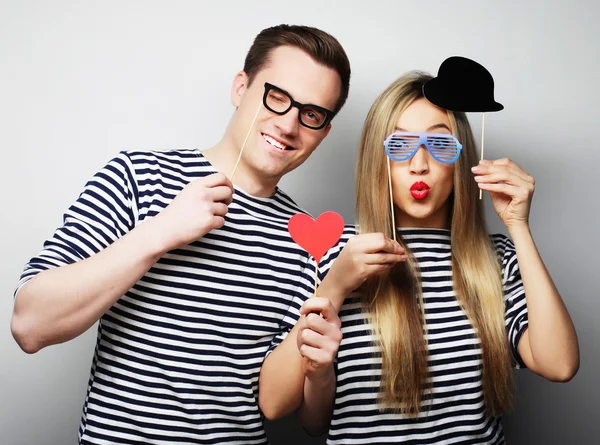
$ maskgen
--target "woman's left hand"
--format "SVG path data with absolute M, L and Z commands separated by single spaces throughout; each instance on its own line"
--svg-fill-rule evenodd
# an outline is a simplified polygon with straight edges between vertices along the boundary
M 489 191 L 496 212 L 508 228 L 521 224 L 528 224 L 531 203 L 535 187 L 535 179 L 508 158 L 504 158 L 492 161 L 482 160 L 479 165 L 472 168 L 476 180 L 480 189 Z

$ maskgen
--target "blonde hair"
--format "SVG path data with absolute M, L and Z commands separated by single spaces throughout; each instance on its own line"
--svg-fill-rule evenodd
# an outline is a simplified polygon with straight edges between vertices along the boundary
M 478 188 L 471 177 L 470 167 L 478 163 L 474 139 L 466 115 L 458 112 L 448 112 L 453 133 L 464 147 L 454 169 L 454 188 L 449 198 L 448 225 L 451 231 L 453 285 L 459 302 L 473 326 L 481 344 L 483 368 L 483 391 L 487 411 L 491 415 L 498 415 L 511 408 L 513 384 L 510 350 L 505 328 L 503 293 L 500 265 L 493 245 L 487 233 L 482 202 L 478 198 Z M 380 344 L 382 355 L 380 398 L 385 407 L 411 416 L 420 413 L 424 393 L 429 389 L 427 344 L 424 337 L 425 319 L 418 264 L 399 232 L 396 237 L 408 254 L 408 261 L 396 265 L 388 274 L 372 277 L 362 286 L 362 294 Z M 356 188 L 358 221 L 361 233 L 382 232 L 392 238 L 392 227 L 396 227 L 391 215 L 386 156 L 382 141 L 392 133 L 401 114 L 415 100 L 422 97 L 422 85 L 432 77 L 428 74 L 415 71 L 406 74 L 394 82 L 376 99 L 366 118 L 360 143 L 356 171 Z

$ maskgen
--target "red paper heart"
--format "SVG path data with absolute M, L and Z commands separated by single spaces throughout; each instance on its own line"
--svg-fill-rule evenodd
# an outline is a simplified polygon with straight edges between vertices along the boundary
M 288 223 L 288 229 L 292 239 L 314 257 L 318 265 L 322 257 L 329 249 L 335 245 L 342 235 L 344 228 L 344 220 L 340 215 L 332 211 L 328 211 L 321 214 L 315 221 L 310 216 L 301 213 L 293 216 Z

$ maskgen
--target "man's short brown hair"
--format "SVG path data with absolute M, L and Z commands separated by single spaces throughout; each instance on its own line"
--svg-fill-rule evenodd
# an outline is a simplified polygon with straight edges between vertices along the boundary
M 336 71 L 341 79 L 341 89 L 339 98 L 333 111 L 336 115 L 343 106 L 348 96 L 351 71 L 348 58 L 343 48 L 337 39 L 322 30 L 313 27 L 283 24 L 265 29 L 257 35 L 246 57 L 244 65 L 244 71 L 248 76 L 250 85 L 256 75 L 268 62 L 272 50 L 281 46 L 291 46 L 301 49 L 317 62 Z

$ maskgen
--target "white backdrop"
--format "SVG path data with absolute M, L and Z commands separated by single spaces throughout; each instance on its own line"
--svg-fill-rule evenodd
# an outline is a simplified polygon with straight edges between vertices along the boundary
M 519 397 L 516 412 L 505 420 L 509 444 L 593 444 L 600 435 L 597 414 L 600 410 L 600 391 L 596 382 L 600 371 L 600 297 L 595 276 L 600 266 L 598 232 L 600 209 L 597 181 L 600 158 L 596 132 L 600 94 L 598 3 L 593 1 L 518 2 L 446 1 L 291 2 L 275 1 L 107 1 L 97 2 L 0 0 L 0 130 L 2 205 L 0 288 L 0 434 L 2 444 L 74 444 L 95 341 L 95 328 L 75 340 L 29 356 L 20 351 L 10 334 L 9 325 L 13 302 L 12 293 L 24 264 L 61 222 L 62 214 L 77 196 L 87 179 L 119 151 L 129 149 L 208 148 L 220 139 L 233 110 L 229 100 L 229 88 L 255 35 L 263 28 L 284 22 L 317 26 L 336 36 L 347 50 L 353 69 L 349 101 L 335 120 L 329 137 L 304 165 L 284 179 L 280 186 L 314 215 L 326 210 L 338 211 L 349 222 L 354 220 L 354 161 L 362 122 L 374 98 L 392 81 L 406 70 L 421 69 L 436 74 L 439 64 L 450 55 L 462 55 L 479 61 L 494 74 L 497 99 L 506 110 L 486 116 L 486 158 L 510 156 L 538 180 L 531 217 L 534 237 L 574 319 L 580 338 L 582 368 L 569 384 L 550 384 L 524 370 L 518 373 Z M 305 443 L 288 421 L 271 426 L 272 443 Z M 493 230 L 505 231 L 489 205 L 487 213 Z M 479 140 L 481 115 L 472 115 L 473 129 Z

